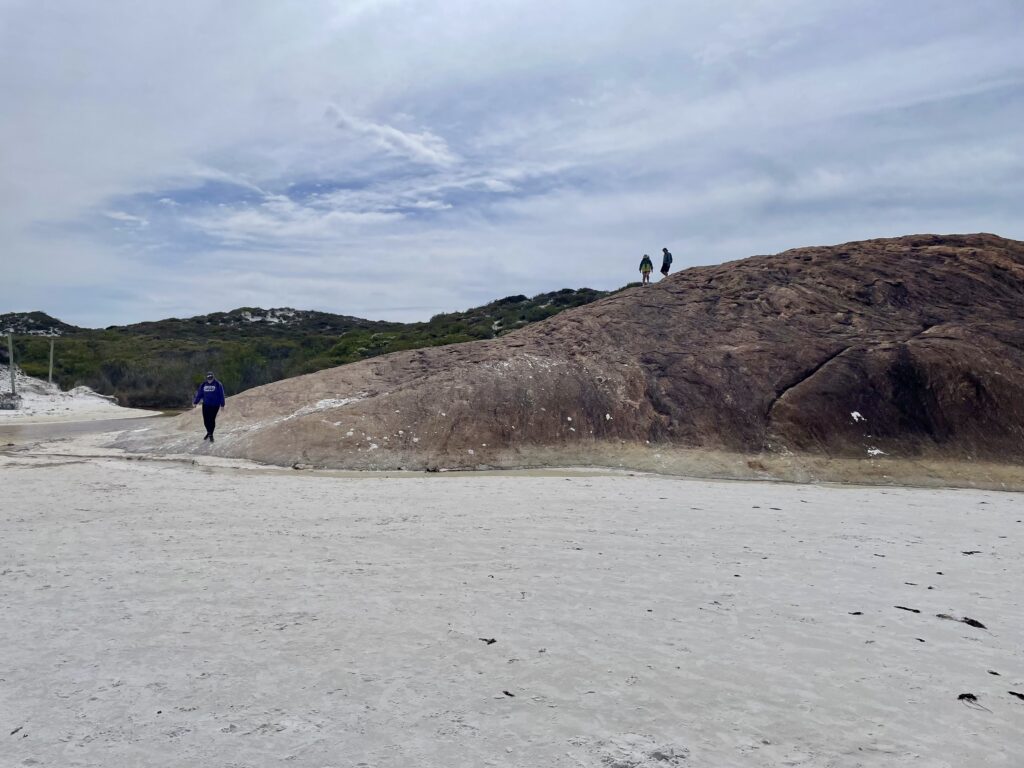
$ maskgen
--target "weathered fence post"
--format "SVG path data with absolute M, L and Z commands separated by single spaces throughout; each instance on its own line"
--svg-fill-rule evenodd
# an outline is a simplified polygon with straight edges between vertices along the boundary
M 16 396 L 15 364 L 13 338 L 13 334 L 8 332 L 9 363 L 11 390 L 11 394 Z

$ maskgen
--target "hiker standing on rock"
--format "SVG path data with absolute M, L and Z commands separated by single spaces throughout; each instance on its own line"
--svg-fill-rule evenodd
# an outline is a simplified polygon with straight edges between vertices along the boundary
M 645 253 L 640 263 L 639 270 L 642 275 L 642 284 L 649 284 L 650 279 L 650 275 L 653 270 L 653 264 L 650 257 Z
M 666 278 L 668 274 L 673 260 L 672 254 L 667 250 L 669 249 L 663 247 L 663 261 L 660 272 Z
M 213 443 L 217 412 L 226 405 L 225 396 L 223 385 L 215 377 L 213 372 L 207 372 L 205 379 L 199 386 L 196 392 L 193 403 L 194 407 L 201 402 L 204 423 L 206 430 L 204 440 L 208 440 Z

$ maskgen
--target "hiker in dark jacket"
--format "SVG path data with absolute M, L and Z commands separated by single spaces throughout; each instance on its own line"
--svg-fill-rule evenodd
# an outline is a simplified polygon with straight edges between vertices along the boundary
M 648 284 L 650 280 L 650 275 L 653 270 L 653 264 L 650 257 L 645 253 L 640 263 L 639 270 L 642 275 L 642 284 Z
M 667 248 L 663 248 L 663 261 L 660 272 L 664 276 L 668 276 L 673 259 L 672 255 Z
M 193 405 L 201 403 L 204 423 L 206 430 L 205 440 L 214 441 L 214 432 L 216 424 L 216 417 L 219 410 L 226 406 L 225 395 L 223 386 L 214 376 L 213 372 L 207 372 L 204 382 L 199 385 L 194 398 Z

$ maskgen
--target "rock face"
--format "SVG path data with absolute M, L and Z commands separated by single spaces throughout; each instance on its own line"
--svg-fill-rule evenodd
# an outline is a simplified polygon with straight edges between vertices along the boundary
M 915 236 L 800 249 L 714 266 L 689 269 L 650 286 L 633 288 L 495 340 L 398 353 L 260 387 L 230 399 L 213 453 L 274 463 L 356 468 L 424 468 L 587 463 L 626 449 L 704 448 L 743 453 L 807 453 L 842 458 L 882 455 L 1024 462 L 1024 243 L 985 235 Z M 208 451 L 197 416 L 188 414 L 147 431 L 122 437 L 122 447 L 162 452 Z

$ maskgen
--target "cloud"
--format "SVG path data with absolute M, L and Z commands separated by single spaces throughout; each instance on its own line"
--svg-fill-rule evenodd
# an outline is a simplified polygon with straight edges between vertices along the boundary
M 121 211 L 107 211 L 103 214 L 108 218 L 118 222 L 135 225 L 141 227 L 146 227 L 150 224 L 146 218 L 134 215 Z
M 801 245 L 921 231 L 990 231 L 1023 238 L 1024 62 L 1018 40 L 1024 8 L 1011 0 L 846 3 L 839 0 L 747 0 L 498 2 L 393 0 L 225 3 L 185 0 L 166 7 L 96 0 L 54 12 L 46 3 L 7 3 L 0 11 L 0 239 L 5 245 L 0 309 L 44 309 L 69 320 L 101 324 L 228 308 L 231 304 L 308 306 L 366 316 L 416 319 L 508 294 L 584 285 L 612 288 L 633 277 L 634 258 L 668 244 L 681 267 Z M 211 285 L 208 264 L 225 272 Z
M 267 195 L 261 205 L 218 209 L 184 221 L 210 236 L 230 245 L 249 243 L 281 244 L 298 249 L 312 242 L 328 241 L 363 228 L 388 223 L 402 218 L 402 214 L 397 212 L 339 210 L 319 201 L 306 205 L 300 204 L 283 195 Z
M 367 139 L 375 146 L 383 150 L 411 161 L 444 167 L 455 164 L 458 159 L 451 151 L 443 139 L 426 130 L 416 133 L 403 131 L 390 125 L 380 124 L 343 114 L 333 105 L 328 107 L 326 114 L 333 120 L 336 127 L 341 131 L 357 137 Z

